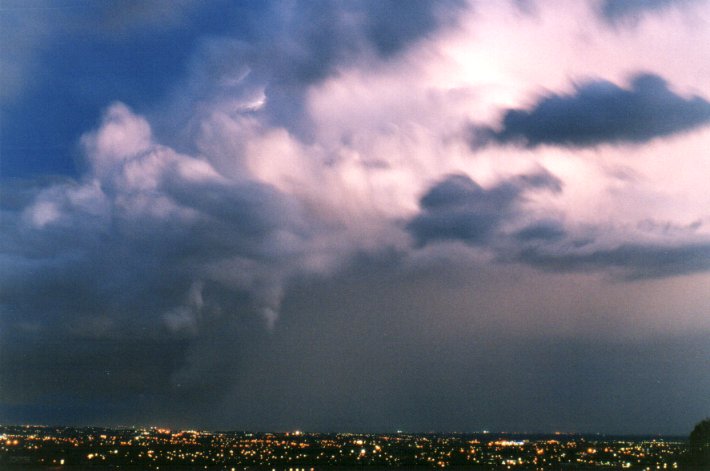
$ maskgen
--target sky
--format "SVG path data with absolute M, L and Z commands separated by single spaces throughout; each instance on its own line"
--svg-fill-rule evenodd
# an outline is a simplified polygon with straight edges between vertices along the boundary
M 698 0 L 536 0 L 176 1 L 2 0 L 0 11 L 0 423 L 138 425 L 260 431 L 547 431 L 685 435 L 710 411 L 710 2 Z

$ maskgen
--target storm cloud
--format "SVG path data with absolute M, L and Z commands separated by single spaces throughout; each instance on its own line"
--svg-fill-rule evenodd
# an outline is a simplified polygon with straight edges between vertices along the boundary
M 607 0 L 600 1 L 600 12 L 606 20 L 615 23 L 627 21 L 631 20 L 636 22 L 644 13 L 655 12 L 659 12 L 672 7 L 685 4 L 699 3 L 705 0 Z
M 620 433 L 685 433 L 708 409 L 707 365 L 710 197 L 707 191 L 708 108 L 707 51 L 696 44 L 710 44 L 710 11 L 699 3 L 653 8 L 635 25 L 600 14 L 605 2 L 268 1 L 264 2 L 71 2 L 52 8 L 42 1 L 13 3 L 0 11 L 4 40 L 15 47 L 0 52 L 3 69 L 0 203 L 0 421 L 265 430 L 389 431 L 556 430 Z M 487 143 L 471 146 L 470 131 Z
M 301 111 L 303 95 L 310 84 L 318 83 L 363 54 L 392 57 L 453 21 L 466 4 L 459 0 L 442 2 L 412 1 L 404 11 L 396 0 L 351 2 L 332 1 L 298 2 L 273 1 L 254 3 L 217 1 L 205 6 L 193 1 L 166 2 L 157 0 L 145 4 L 108 2 L 99 4 L 82 0 L 72 0 L 62 7 L 43 0 L 30 3 L 8 1 L 0 15 L 3 42 L 15 45 L 0 56 L 0 103 L 2 107 L 3 175 L 14 177 L 38 176 L 37 169 L 77 176 L 76 140 L 89 128 L 107 105 L 118 100 L 145 114 L 157 108 L 165 112 L 154 114 L 154 128 L 165 143 L 187 146 L 191 142 L 175 137 L 177 125 L 182 127 L 208 99 L 226 100 L 235 93 L 234 82 L 247 71 L 259 89 L 268 88 L 270 97 L 266 111 L 277 124 L 306 132 L 298 122 L 307 118 Z M 52 149 L 53 158 L 45 159 L 44 149 Z M 398 21 L 389 20 L 396 11 Z
M 473 245 L 485 244 L 494 236 L 502 223 L 511 216 L 526 190 L 545 189 L 556 192 L 561 191 L 561 182 L 549 173 L 540 173 L 531 175 L 525 175 L 506 181 L 486 190 L 465 175 L 452 175 L 432 187 L 420 200 L 422 213 L 409 222 L 407 227 L 420 245 L 437 240 L 460 240 Z
M 63 293 L 61 303 L 36 309 L 61 318 L 66 326 L 114 306 L 126 316 L 128 306 L 132 316 L 143 313 L 135 322 L 153 324 L 156 312 L 171 312 L 187 301 L 192 286 L 200 286 L 192 297 L 201 296 L 204 283 L 230 287 L 251 297 L 257 310 L 261 310 L 269 322 L 273 322 L 280 298 L 280 284 L 292 257 L 298 258 L 310 231 L 296 205 L 288 201 L 274 188 L 251 181 L 230 181 L 221 176 L 205 161 L 180 154 L 154 143 L 147 123 L 124 106 L 117 103 L 107 111 L 101 128 L 83 138 L 92 170 L 83 181 L 51 186 L 37 193 L 33 204 L 14 217 L 16 232 L 6 235 L 5 243 L 23 245 L 33 250 L 20 258 L 18 252 L 6 259 L 3 272 L 5 305 L 24 310 L 32 306 L 22 299 L 35 289 L 49 296 L 35 298 L 38 304 L 53 298 L 49 293 Z M 197 308 L 194 302 L 186 316 L 198 316 Z M 21 239 L 31 233 L 32 244 L 22 244 Z M 219 264 L 223 269 L 218 277 L 215 273 Z
M 575 252 L 557 253 L 541 250 L 537 248 L 528 248 L 521 251 L 519 255 L 519 259 L 534 266 L 553 271 L 621 269 L 623 276 L 631 279 L 661 277 L 707 271 L 710 267 L 710 244 L 691 244 L 667 247 L 655 245 L 625 244 L 617 247 L 605 249 L 581 250 Z
M 710 247 L 707 243 L 690 241 L 681 245 L 661 245 L 653 243 L 625 243 L 612 245 L 597 238 L 609 230 L 597 227 L 585 227 L 582 232 L 574 233 L 566 228 L 563 221 L 545 218 L 525 223 L 532 215 L 520 209 L 527 192 L 543 190 L 559 193 L 563 191 L 561 181 L 546 171 L 538 173 L 521 175 L 501 182 L 486 190 L 465 175 L 451 175 L 433 186 L 420 200 L 421 211 L 406 226 L 420 247 L 435 242 L 458 241 L 476 247 L 488 249 L 501 261 L 520 262 L 542 269 L 555 272 L 584 271 L 610 272 L 621 278 L 632 279 L 666 277 L 710 270 Z M 698 227 L 692 225 L 679 231 L 691 234 Z
M 473 132 L 473 144 L 479 145 L 489 141 L 519 144 L 531 147 L 542 145 L 555 145 L 573 147 L 589 147 L 605 144 L 642 143 L 655 138 L 669 136 L 704 126 L 710 122 L 710 103 L 700 96 L 684 97 L 673 92 L 663 78 L 654 74 L 639 74 L 632 78 L 628 89 L 604 80 L 585 82 L 575 86 L 575 92 L 569 95 L 549 94 L 542 97 L 529 109 L 511 109 L 506 111 L 501 122 L 501 129 L 475 128 Z

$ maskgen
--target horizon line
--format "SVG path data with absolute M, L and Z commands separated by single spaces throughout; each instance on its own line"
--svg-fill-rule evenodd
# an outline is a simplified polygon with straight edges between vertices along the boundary
M 291 436 L 308 435 L 400 435 L 535 435 L 558 436 L 597 436 L 620 437 L 686 437 L 690 434 L 649 432 L 645 433 L 631 433 L 558 431 L 499 431 L 493 430 L 459 431 L 412 431 L 396 429 L 389 431 L 363 431 L 343 430 L 339 431 L 331 430 L 307 430 L 301 429 L 281 430 L 233 429 L 182 427 L 174 427 L 158 425 L 95 425 L 55 424 L 32 424 L 0 423 L 0 427 L 31 427 L 54 428 L 74 428 L 78 429 L 99 428 L 114 430 L 125 430 L 132 429 L 143 430 L 150 429 L 167 432 L 227 433 L 262 434 L 283 434 Z

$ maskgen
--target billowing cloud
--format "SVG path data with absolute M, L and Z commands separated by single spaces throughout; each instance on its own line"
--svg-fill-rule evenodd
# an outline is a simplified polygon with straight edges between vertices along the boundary
M 80 182 L 51 186 L 37 194 L 34 203 L 23 210 L 11 239 L 16 245 L 26 232 L 33 234 L 32 250 L 39 258 L 32 260 L 10 259 L 6 266 L 6 304 L 21 306 L 27 289 L 38 289 L 37 273 L 64 273 L 61 280 L 50 276 L 47 289 L 66 291 L 66 306 L 55 306 L 56 314 L 65 318 L 91 314 L 102 304 L 101 297 L 116 298 L 115 303 L 127 302 L 141 311 L 168 311 L 177 307 L 164 304 L 170 298 L 177 302 L 182 290 L 192 300 L 203 297 L 193 286 L 210 283 L 252 295 L 255 306 L 272 322 L 280 300 L 280 284 L 293 257 L 298 257 L 311 234 L 298 205 L 286 200 L 275 188 L 249 180 L 231 180 L 221 175 L 205 160 L 177 153 L 154 142 L 149 125 L 123 105 L 117 104 L 108 109 L 101 127 L 83 139 L 91 172 Z M 165 317 L 173 327 L 180 318 L 186 323 L 189 311 L 173 311 Z M 192 312 L 203 305 L 194 301 L 190 303 Z M 147 299 L 151 291 L 164 295 Z
M 662 78 L 653 74 L 641 74 L 633 77 L 628 90 L 605 80 L 592 81 L 576 85 L 574 94 L 568 95 L 549 94 L 542 97 L 529 110 L 521 109 L 506 110 L 499 131 L 488 128 L 475 128 L 473 132 L 474 146 L 491 140 L 501 143 L 518 143 L 532 147 L 545 144 L 578 147 L 594 146 L 601 144 L 640 143 L 653 139 L 691 130 L 710 123 L 710 103 L 700 96 L 682 97 L 673 92 Z

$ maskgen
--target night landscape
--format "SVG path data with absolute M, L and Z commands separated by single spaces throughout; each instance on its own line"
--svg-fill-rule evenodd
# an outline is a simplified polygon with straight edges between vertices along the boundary
M 397 468 L 710 470 L 710 0 L 0 0 L 0 470 L 143 469 L 300 471 Z

